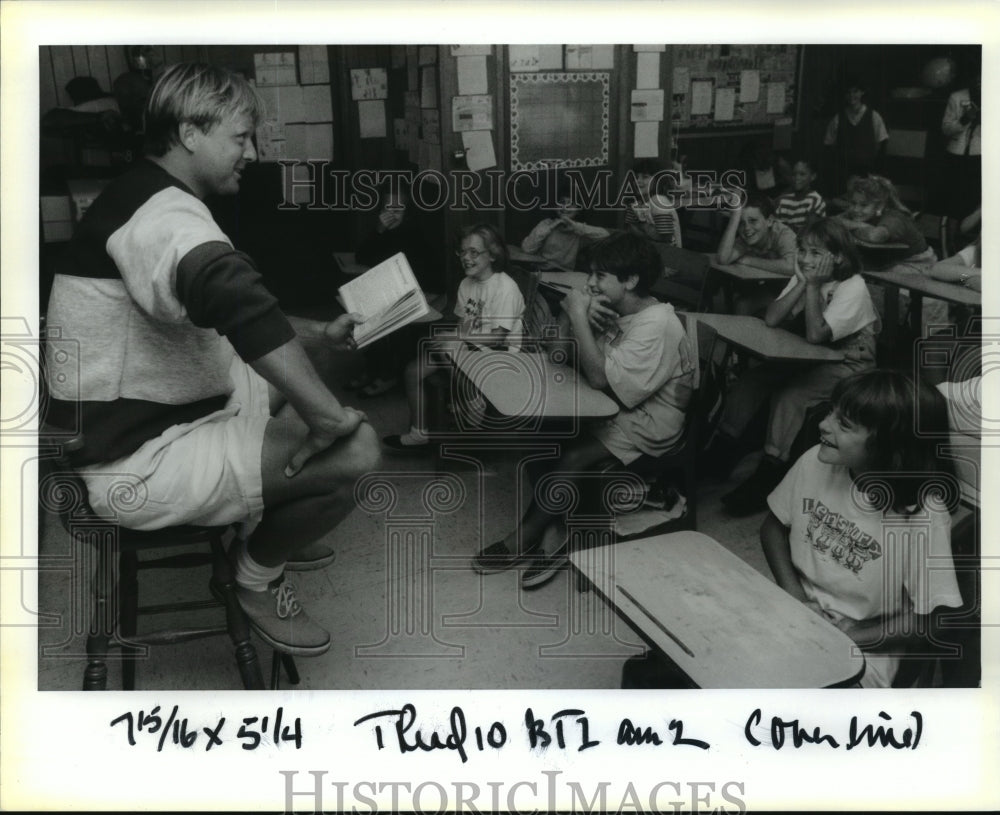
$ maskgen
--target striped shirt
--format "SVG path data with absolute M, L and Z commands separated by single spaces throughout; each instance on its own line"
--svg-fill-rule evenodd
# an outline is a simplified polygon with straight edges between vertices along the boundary
M 657 235 L 655 239 L 681 248 L 681 232 L 679 216 L 676 209 L 670 206 L 662 196 L 655 195 L 650 198 L 648 203 L 637 202 L 627 207 L 625 211 L 625 225 L 627 231 L 646 234 L 642 224 L 652 224 L 655 228 Z
M 775 217 L 798 232 L 811 216 L 818 218 L 825 217 L 826 211 L 825 203 L 821 195 L 815 191 L 811 191 L 800 197 L 793 193 L 788 193 L 778 198 L 775 207 Z

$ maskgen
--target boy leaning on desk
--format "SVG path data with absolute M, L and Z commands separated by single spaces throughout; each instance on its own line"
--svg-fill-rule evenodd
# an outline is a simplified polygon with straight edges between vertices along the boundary
M 589 432 L 566 446 L 552 470 L 569 480 L 597 469 L 612 457 L 623 465 L 664 454 L 680 441 L 693 385 L 694 353 L 685 330 L 670 304 L 659 302 L 649 291 L 662 272 L 659 255 L 649 239 L 632 234 L 615 234 L 595 244 L 589 252 L 590 272 L 587 289 L 570 289 L 562 303 L 557 349 L 575 355 L 578 368 L 592 388 L 609 389 L 623 406 L 616 416 L 589 428 Z M 548 582 L 565 564 L 569 543 L 563 519 L 533 501 L 519 523 L 506 537 L 486 547 L 473 560 L 473 569 L 484 574 L 503 571 L 531 561 L 521 576 L 522 587 L 533 588 Z M 552 543 L 547 552 L 542 541 Z

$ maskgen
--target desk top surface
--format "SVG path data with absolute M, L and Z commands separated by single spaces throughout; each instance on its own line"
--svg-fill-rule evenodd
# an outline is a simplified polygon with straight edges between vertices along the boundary
M 920 293 L 924 295 L 958 304 L 979 306 L 982 302 L 981 293 L 957 284 L 942 281 L 914 272 L 892 269 L 881 271 L 864 271 L 863 276 L 874 282 L 888 284 Z
M 545 267 L 549 267 L 556 270 L 573 271 L 568 268 L 554 261 L 541 256 L 525 252 L 519 247 L 513 244 L 506 245 L 509 259 L 515 262 L 524 263 Z
M 564 293 L 571 288 L 581 289 L 585 287 L 589 278 L 588 274 L 584 272 L 574 271 L 566 271 L 548 270 L 541 272 L 540 279 L 540 284 L 545 285 L 556 291 L 560 291 Z
M 862 657 L 852 657 L 853 643 L 849 637 L 708 536 L 695 532 L 680 532 L 572 552 L 569 558 L 574 567 L 586 576 L 611 605 L 668 656 L 702 688 L 809 688 L 845 684 L 859 676 L 863 665 Z
M 871 242 L 854 236 L 853 239 L 855 244 L 859 247 L 866 250 L 904 250 L 908 248 L 909 244 L 901 242 Z
M 543 418 L 608 418 L 618 413 L 618 406 L 613 399 L 588 384 L 582 374 L 571 366 L 553 364 L 544 353 L 516 353 L 504 351 L 466 351 L 451 355 L 457 366 L 503 416 L 516 417 L 537 416 Z
M 841 361 L 844 357 L 842 352 L 825 345 L 809 343 L 806 339 L 783 328 L 769 327 L 759 318 L 751 316 L 708 313 L 692 313 L 693 317 L 713 327 L 721 338 L 756 356 L 772 361 L 805 362 Z
M 756 268 L 739 262 L 731 264 L 723 264 L 719 262 L 717 255 L 713 254 L 710 258 L 710 267 L 714 270 L 740 280 L 788 280 L 791 276 Z

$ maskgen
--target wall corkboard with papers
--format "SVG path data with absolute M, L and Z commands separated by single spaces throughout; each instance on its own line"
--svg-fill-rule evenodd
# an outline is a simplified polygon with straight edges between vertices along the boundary
M 687 136 L 721 134 L 730 135 L 734 132 L 766 130 L 777 124 L 795 126 L 800 106 L 802 51 L 801 45 L 685 45 L 672 45 L 672 128 Z

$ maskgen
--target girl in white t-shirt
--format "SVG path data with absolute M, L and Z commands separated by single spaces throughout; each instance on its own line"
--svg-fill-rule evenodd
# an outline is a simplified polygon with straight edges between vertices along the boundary
M 848 634 L 866 655 L 857 657 L 864 687 L 890 687 L 906 645 L 923 640 L 926 648 L 932 645 L 934 609 L 962 605 L 951 552 L 949 502 L 960 494 L 947 464 L 937 457 L 937 446 L 948 437 L 947 405 L 939 392 L 896 371 L 872 370 L 843 379 L 832 392 L 832 410 L 820 425 L 821 441 L 798 460 L 767 500 L 770 511 L 761 528 L 762 547 L 777 584 Z
M 845 359 L 835 362 L 795 364 L 784 362 L 764 363 L 751 368 L 730 388 L 712 457 L 718 475 L 736 463 L 742 435 L 760 408 L 769 400 L 769 412 L 764 454 L 755 474 L 721 499 L 729 513 L 739 516 L 764 510 L 766 497 L 784 474 L 793 444 L 809 409 L 828 398 L 837 382 L 852 373 L 875 367 L 875 337 L 880 328 L 880 321 L 860 271 L 860 260 L 847 230 L 835 220 L 826 219 L 806 225 L 799 237 L 793 277 L 767 309 L 764 321 L 773 327 L 787 322 L 802 321 L 806 340 L 842 351 Z
M 436 348 L 449 354 L 462 353 L 468 345 L 480 348 L 500 348 L 518 352 L 523 331 L 522 319 L 525 305 L 522 293 L 514 280 L 503 271 L 507 261 L 505 242 L 495 228 L 486 224 L 478 224 L 464 229 L 461 233 L 459 247 L 456 251 L 464 276 L 459 286 L 454 312 L 459 319 L 456 338 L 438 341 Z M 384 437 L 383 443 L 393 451 L 418 451 L 427 447 L 429 440 L 423 407 L 423 381 L 435 371 L 451 365 L 435 360 L 442 355 L 424 353 L 408 363 L 403 374 L 410 420 L 410 432 Z

